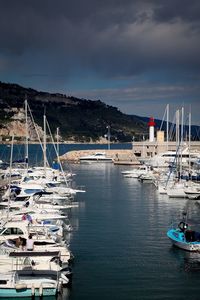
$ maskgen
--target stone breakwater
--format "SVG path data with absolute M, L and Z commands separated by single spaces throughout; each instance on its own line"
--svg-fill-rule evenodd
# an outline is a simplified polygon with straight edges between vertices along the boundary
M 61 161 L 66 161 L 74 163 L 78 163 L 80 162 L 79 158 L 82 156 L 92 155 L 98 152 L 103 152 L 108 156 L 113 158 L 114 163 L 121 162 L 125 162 L 133 164 L 139 164 L 139 163 L 136 157 L 133 153 L 132 150 L 117 150 L 119 149 L 111 150 L 106 150 L 98 149 L 94 150 L 86 150 L 70 151 L 59 157 Z

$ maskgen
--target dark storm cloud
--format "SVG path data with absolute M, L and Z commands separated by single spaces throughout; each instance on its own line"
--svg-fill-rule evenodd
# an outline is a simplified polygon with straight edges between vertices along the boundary
M 63 0 L 58 1 L 52 0 L 37 0 L 31 1 L 23 0 L 13 1 L 12 0 L 0 1 L 0 34 L 1 38 L 0 51 L 0 69 L 16 66 L 21 73 L 46 73 L 50 75 L 70 75 L 80 71 L 85 72 L 90 71 L 108 77 L 127 76 L 157 69 L 167 69 L 182 70 L 186 67 L 188 71 L 192 70 L 199 71 L 200 63 L 199 55 L 200 41 L 200 34 L 197 29 L 199 25 L 199 1 L 173 0 L 164 1 L 103 0 L 75 0 L 71 1 Z
M 177 18 L 185 22 L 190 22 L 194 24 L 195 22 L 199 27 L 200 17 L 200 3 L 199 1 L 179 0 L 170 1 L 160 0 L 161 1 L 157 1 L 157 3 L 159 2 L 154 11 L 154 16 L 157 21 L 162 22 L 170 22 L 176 20 Z

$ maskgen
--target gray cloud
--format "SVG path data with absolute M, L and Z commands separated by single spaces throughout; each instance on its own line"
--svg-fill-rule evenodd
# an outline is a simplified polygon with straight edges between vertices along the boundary
M 154 18 L 159 22 L 169 22 L 176 21 L 176 19 L 180 19 L 185 22 L 188 22 L 194 24 L 198 24 L 198 28 L 199 27 L 200 15 L 200 2 L 196 0 L 190 0 L 192 1 L 186 0 L 179 0 L 169 1 L 161 0 L 157 6 L 155 7 L 154 14 Z
M 200 70 L 200 0 L 75 0 L 71 1 L 67 0 L 36 0 L 32 1 L 22 0 L 0 0 L 0 72 L 1 80 L 13 80 L 40 89 L 52 89 L 56 87 L 62 91 L 71 90 L 83 97 L 101 98 L 109 102 L 122 100 L 124 104 L 131 99 L 139 100 L 152 99 L 171 99 L 184 98 L 184 93 L 188 98 L 192 93 L 193 99 L 197 99 L 200 92 L 197 86 Z M 151 81 L 148 86 L 145 81 L 138 86 L 135 82 L 140 78 L 155 77 L 155 82 Z M 82 91 L 79 84 L 81 77 L 87 86 Z M 160 82 L 159 74 L 162 74 L 162 82 Z M 84 81 L 87 75 L 91 80 Z M 97 85 L 103 82 L 101 89 Z M 101 82 L 95 85 L 95 80 Z
M 37 0 L 33 1 L 1 1 L 0 17 L 1 53 L 14 59 L 22 58 L 24 62 L 22 69 L 32 70 L 29 52 L 35 67 L 41 67 L 50 71 L 56 69 L 65 75 L 76 69 L 85 68 L 109 77 L 114 76 L 135 74 L 149 70 L 165 68 L 181 69 L 185 67 L 198 69 L 200 65 L 199 53 L 200 43 L 200 33 L 193 24 L 199 24 L 199 1 L 133 1 L 104 1 L 90 0 L 60 1 L 56 2 L 52 0 L 44 1 Z

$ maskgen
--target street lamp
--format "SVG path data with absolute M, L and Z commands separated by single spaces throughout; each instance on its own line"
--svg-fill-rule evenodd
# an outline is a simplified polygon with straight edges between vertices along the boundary
M 108 150 L 110 150 L 110 126 L 109 124 L 106 128 L 108 129 L 107 133 L 108 143 Z

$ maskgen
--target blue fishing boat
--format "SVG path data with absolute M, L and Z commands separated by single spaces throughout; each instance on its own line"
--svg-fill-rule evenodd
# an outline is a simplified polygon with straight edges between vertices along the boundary
M 191 251 L 195 252 L 200 251 L 200 233 L 196 231 L 192 230 L 190 230 L 188 225 L 186 222 L 182 221 L 178 224 L 178 227 L 176 228 L 171 228 L 167 233 L 168 238 L 170 239 L 173 245 L 187 251 Z

